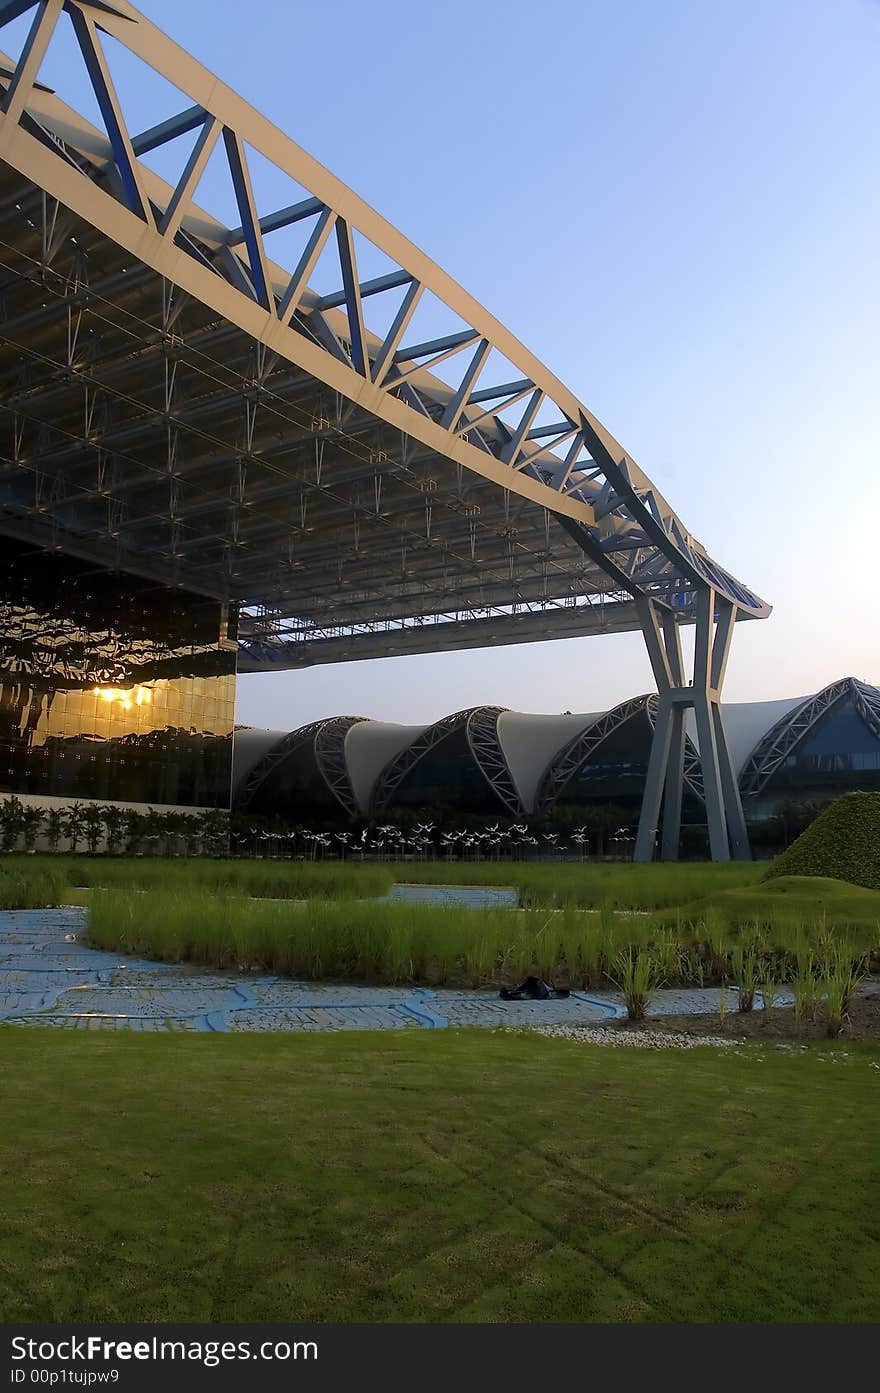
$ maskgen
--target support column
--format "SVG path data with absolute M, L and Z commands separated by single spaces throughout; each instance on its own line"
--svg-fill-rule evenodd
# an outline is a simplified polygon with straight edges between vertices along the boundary
M 738 782 L 730 755 L 721 711 L 720 694 L 727 666 L 736 615 L 735 606 L 727 600 L 716 600 L 717 621 L 711 663 L 711 686 L 716 695 L 712 708 L 715 740 L 730 847 L 734 860 L 751 860 L 751 854 Z
M 670 746 L 664 794 L 662 836 L 660 854 L 662 861 L 678 860 L 680 842 L 685 745 L 684 709 L 679 703 L 670 707 Z
M 679 849 L 685 745 L 685 711 L 694 709 L 700 750 L 710 848 L 713 860 L 751 859 L 740 796 L 724 730 L 720 701 L 737 607 L 707 587 L 697 594 L 695 658 L 692 682 L 685 682 L 679 634 L 672 609 L 644 598 L 638 604 L 646 645 L 658 688 L 659 704 L 634 855 L 636 861 L 650 861 L 654 855 L 662 797 L 663 825 L 660 853 L 664 860 L 677 859 Z
M 660 616 L 661 629 L 670 677 L 670 738 L 663 810 L 663 828 L 660 852 L 662 860 L 677 860 L 679 855 L 685 745 L 684 709 L 673 698 L 673 691 L 684 687 L 685 679 L 679 627 L 672 612 L 667 609 Z

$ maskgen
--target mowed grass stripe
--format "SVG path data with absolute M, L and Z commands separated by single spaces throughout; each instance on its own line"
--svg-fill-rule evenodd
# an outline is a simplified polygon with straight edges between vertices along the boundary
M 875 1049 L 620 1051 L 503 1032 L 289 1036 L 113 1036 L 1 1029 L 4 1127 L 0 1133 L 0 1316 L 8 1320 L 677 1320 L 875 1320 L 880 1316 L 878 1252 L 880 1121 L 874 1102 L 880 1053 Z

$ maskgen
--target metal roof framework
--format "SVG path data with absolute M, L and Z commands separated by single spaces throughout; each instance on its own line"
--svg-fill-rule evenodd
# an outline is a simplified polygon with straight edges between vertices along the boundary
M 260 671 L 336 660 L 639 628 L 645 602 L 690 623 L 700 595 L 713 594 L 739 618 L 764 617 L 770 607 L 708 556 L 654 485 L 587 408 L 516 339 L 408 240 L 124 0 L 0 0 L 0 28 L 28 14 L 33 19 L 18 56 L 0 57 L 0 460 L 0 527 L 9 533 L 241 605 L 240 671 Z M 95 125 L 38 81 L 44 61 L 65 25 L 102 121 Z M 180 93 L 180 109 L 142 130 L 128 122 L 122 49 Z M 198 201 L 202 179 L 219 162 L 233 192 L 236 225 L 210 214 Z M 291 187 L 289 201 L 264 204 L 259 176 L 266 164 Z M 161 178 L 148 159 L 189 142 L 176 179 Z M 272 260 L 279 234 L 300 236 L 298 256 Z M 329 264 L 337 287 L 319 294 L 314 274 Z

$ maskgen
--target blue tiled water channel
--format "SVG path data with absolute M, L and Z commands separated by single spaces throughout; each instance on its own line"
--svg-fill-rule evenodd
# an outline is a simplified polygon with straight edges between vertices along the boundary
M 204 970 L 177 964 L 164 964 L 90 948 L 85 942 L 86 910 L 71 907 L 54 910 L 0 912 L 0 1021 L 20 1026 L 108 1030 L 271 1031 L 321 1031 L 443 1028 L 449 1026 L 524 1026 L 542 1024 L 597 1024 L 625 1014 L 620 1000 L 614 994 L 573 992 L 569 998 L 542 1002 L 503 1002 L 495 992 L 421 989 L 304 982 L 283 978 Z M 711 1012 L 718 1010 L 718 989 L 658 991 L 648 1013 L 655 1015 Z

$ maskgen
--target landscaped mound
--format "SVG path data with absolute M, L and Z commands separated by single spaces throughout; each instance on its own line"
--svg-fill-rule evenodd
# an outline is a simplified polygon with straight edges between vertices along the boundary
M 819 927 L 852 930 L 857 943 L 867 948 L 876 942 L 876 927 L 880 920 L 880 893 L 835 878 L 812 876 L 780 876 L 772 882 L 719 890 L 716 894 L 672 910 L 659 911 L 648 922 L 656 928 L 673 929 L 689 925 L 699 926 L 713 919 L 726 930 L 737 931 L 761 924 L 770 930 L 770 938 L 778 947 L 788 943 L 790 933 L 799 925 L 807 929 Z
M 800 836 L 772 862 L 764 879 L 786 876 L 829 877 L 880 891 L 880 793 L 853 792 L 829 804 Z

